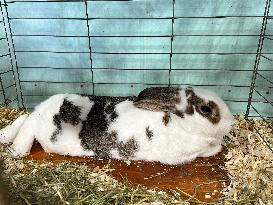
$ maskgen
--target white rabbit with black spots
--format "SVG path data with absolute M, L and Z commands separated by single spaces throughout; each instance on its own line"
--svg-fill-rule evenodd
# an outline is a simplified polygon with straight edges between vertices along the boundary
M 0 142 L 5 143 L 12 142 L 12 154 L 16 157 L 22 157 L 28 155 L 35 139 L 39 142 L 46 152 L 74 156 L 95 156 L 101 158 L 112 158 L 128 160 L 136 160 L 157 161 L 167 164 L 176 164 L 183 163 L 193 160 L 197 157 L 205 157 L 214 155 L 220 151 L 223 136 L 229 133 L 233 122 L 233 117 L 225 103 L 215 94 L 207 90 L 181 86 L 176 88 L 158 87 L 145 89 L 136 97 L 114 97 L 67 94 L 54 95 L 37 106 L 29 116 L 25 115 L 17 119 L 12 125 L 8 126 L 0 131 Z

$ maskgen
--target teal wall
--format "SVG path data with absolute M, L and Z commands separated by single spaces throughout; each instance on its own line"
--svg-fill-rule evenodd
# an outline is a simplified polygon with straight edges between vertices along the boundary
M 175 0 L 174 9 L 174 22 L 172 27 L 173 5 L 173 0 L 135 0 L 131 1 L 88 1 L 87 10 L 89 17 L 91 55 L 93 73 L 91 69 L 85 2 L 29 2 L 17 1 L 8 3 L 8 10 L 13 36 L 23 96 L 26 107 L 32 108 L 48 96 L 58 93 L 85 93 L 92 94 L 92 89 L 96 95 L 134 95 L 148 86 L 161 86 L 168 85 L 170 79 L 172 85 L 187 84 L 206 87 L 217 92 L 229 105 L 234 113 L 245 112 L 261 27 L 265 4 L 265 0 Z M 267 38 L 264 43 L 262 54 L 267 58 L 261 57 L 259 71 L 273 82 L 273 61 L 268 60 L 273 58 L 273 41 Z M 254 93 L 253 104 L 264 115 L 273 116 L 272 106 L 264 101 L 262 97 Z M 273 100 L 273 85 L 258 76 L 257 83 L 257 89 L 269 100 Z M 268 19 L 266 35 L 273 38 L 273 19 Z M 1 69 L 10 63 L 1 58 L 0 63 Z M 8 48 L 1 45 L 1 51 Z M 170 40 L 173 33 L 173 41 Z M 169 75 L 170 65 L 172 69 Z M 171 58 L 170 52 L 174 53 Z M 2 28 L 0 34 L 4 33 Z

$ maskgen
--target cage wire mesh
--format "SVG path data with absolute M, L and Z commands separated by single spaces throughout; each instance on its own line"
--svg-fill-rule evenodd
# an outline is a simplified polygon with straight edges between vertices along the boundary
M 20 84 L 20 81 L 18 73 L 17 63 L 15 57 L 13 40 L 9 34 L 11 34 L 10 24 L 8 20 L 7 12 L 6 8 L 7 4 L 0 2 L 0 11 L 1 15 L 0 24 L 0 66 L 1 67 L 0 72 L 0 84 L 1 88 L 0 92 L 1 92 L 0 98 L 1 102 L 1 106 L 13 106 L 24 107 L 22 99 Z
M 257 51 L 257 53 L 253 70 L 253 74 L 251 83 L 250 87 L 249 98 L 246 112 L 245 116 L 247 117 L 251 117 L 249 114 L 251 110 L 255 112 L 266 124 L 271 130 L 273 133 L 273 129 L 272 116 L 263 116 L 260 112 L 258 108 L 254 106 L 252 102 L 253 92 L 254 92 L 260 97 L 267 107 L 268 110 L 273 110 L 273 104 L 272 99 L 270 99 L 265 95 L 269 94 L 269 91 L 266 91 L 266 93 L 263 93 L 260 88 L 256 86 L 256 82 L 266 82 L 266 84 L 265 84 L 268 88 L 272 88 L 273 82 L 270 78 L 269 76 L 265 76 L 262 72 L 263 70 L 260 66 L 259 68 L 260 58 L 263 58 L 271 62 L 273 67 L 273 61 L 272 54 L 265 54 L 262 52 L 263 46 L 264 43 L 268 44 L 272 49 L 273 47 L 273 38 L 266 35 L 266 31 L 268 20 L 272 20 L 272 16 L 270 19 L 269 14 L 271 1 L 269 0 L 266 3 L 262 25 L 259 41 Z M 265 138 L 262 133 L 261 133 L 254 127 L 255 130 L 263 141 L 273 153 L 273 144 L 268 141 L 269 140 Z
M 272 130 L 273 106 L 272 100 L 273 68 L 273 20 L 270 14 L 270 0 L 260 1 L 237 0 L 223 1 L 208 0 L 202 1 L 170 0 L 140 0 L 108 1 L 90 0 L 68 1 L 51 0 L 7 1 L 1 0 L 0 42 L 1 46 L 0 65 L 1 99 L 5 106 L 20 106 L 32 110 L 34 106 L 49 96 L 58 93 L 80 93 L 100 95 L 135 95 L 146 87 L 155 86 L 169 86 L 186 85 L 201 86 L 217 92 L 227 103 L 234 113 L 240 113 L 244 112 L 246 117 L 257 117 L 265 121 Z

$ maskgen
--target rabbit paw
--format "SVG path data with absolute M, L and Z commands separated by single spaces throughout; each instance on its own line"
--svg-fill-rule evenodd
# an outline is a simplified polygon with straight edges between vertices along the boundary
M 11 129 L 3 128 L 0 132 L 0 143 L 6 144 L 12 142 L 14 138 L 13 134 Z
M 27 144 L 19 143 L 14 143 L 9 147 L 9 151 L 12 157 L 15 158 L 20 158 L 26 156 L 30 153 L 30 149 L 31 147 L 25 145 Z
M 9 153 L 11 157 L 17 159 L 23 157 L 22 155 L 21 155 L 15 150 L 11 147 L 8 147 Z

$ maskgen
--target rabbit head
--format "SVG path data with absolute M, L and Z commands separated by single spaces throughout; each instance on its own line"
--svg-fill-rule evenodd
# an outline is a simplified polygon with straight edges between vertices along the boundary
M 177 119 L 179 124 L 189 131 L 193 133 L 200 134 L 207 137 L 212 138 L 218 137 L 221 138 L 229 132 L 233 123 L 233 116 L 227 106 L 221 98 L 214 93 L 208 90 L 199 88 L 185 87 L 180 87 L 179 94 L 179 103 L 175 104 L 173 112 L 175 114 L 183 120 Z
M 187 86 L 182 86 L 177 88 L 165 87 L 160 87 L 148 88 L 142 91 L 137 98 L 134 103 L 136 107 L 153 111 L 162 111 L 172 113 L 171 120 L 184 129 L 191 133 L 214 138 L 217 137 L 221 138 L 229 132 L 233 123 L 233 117 L 224 101 L 214 93 L 208 90 L 199 88 L 194 88 Z

